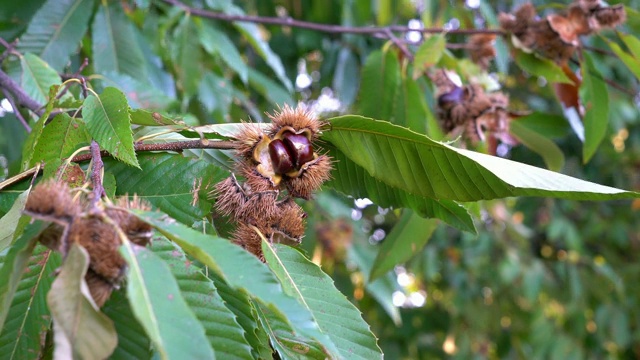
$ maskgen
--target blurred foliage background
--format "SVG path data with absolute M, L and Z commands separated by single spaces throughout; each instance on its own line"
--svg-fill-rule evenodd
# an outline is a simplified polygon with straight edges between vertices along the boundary
M 476 220 L 477 234 L 463 232 L 432 220 L 422 219 L 407 210 L 385 209 L 364 199 L 353 199 L 328 189 L 307 205 L 309 227 L 302 248 L 334 278 L 338 287 L 359 307 L 388 359 L 446 357 L 467 358 L 640 358 L 640 251 L 640 201 L 579 202 L 525 197 L 468 204 Z M 85 57 L 91 59 L 84 73 L 100 84 L 122 88 L 132 105 L 177 114 L 192 125 L 265 119 L 264 112 L 286 103 L 304 102 L 320 115 L 357 114 L 393 121 L 402 118 L 396 96 L 382 79 L 418 87 L 419 98 L 409 98 L 404 109 L 414 109 L 423 121 L 400 123 L 440 140 L 443 136 L 436 123 L 433 87 L 426 75 L 412 81 L 407 62 L 398 54 L 399 71 L 389 74 L 370 59 L 382 49 L 399 54 L 387 40 L 365 35 L 330 33 L 281 26 L 217 21 L 191 15 L 165 1 L 80 2 L 85 9 L 76 11 L 78 33 L 90 32 L 74 41 L 82 42 L 80 53 L 71 56 L 71 63 L 57 61 L 56 50 L 40 50 L 38 55 L 63 77 L 76 71 Z M 488 69 L 510 97 L 512 108 L 535 111 L 539 118 L 530 126 L 561 149 L 564 174 L 623 189 L 640 190 L 640 118 L 638 110 L 638 80 L 618 58 L 610 55 L 607 39 L 619 42 L 613 30 L 585 39 L 586 45 L 607 51 L 590 53 L 600 74 L 626 91 L 608 87 L 609 115 L 606 136 L 592 160 L 583 164 L 581 143 L 567 122 L 550 82 L 526 73 L 514 62 L 508 39 L 497 39 L 497 56 Z M 497 28 L 497 13 L 512 11 L 521 1 L 335 0 L 320 1 L 302 0 L 196 0 L 183 2 L 190 6 L 228 13 L 293 18 L 312 22 L 350 26 L 402 25 L 447 28 Z M 4 178 L 18 172 L 21 149 L 26 133 L 4 101 L 0 121 L 0 162 Z M 0 37 L 10 41 L 23 35 L 44 0 L 25 0 L 0 4 Z M 423 247 L 414 249 L 407 263 L 368 280 L 377 255 L 389 240 L 416 239 Z M 545 168 L 541 155 L 522 145 L 499 147 L 498 155 Z M 639 1 L 628 0 L 628 22 L 618 30 L 640 35 Z M 402 40 L 413 53 L 423 39 L 419 33 L 407 33 Z M 465 51 L 450 45 L 449 61 L 462 62 L 468 56 Z M 372 107 L 363 100 L 371 90 L 378 92 L 382 102 Z M 533 1 L 541 12 L 564 5 L 544 1 Z M 464 44 L 467 35 L 447 34 L 447 44 Z M 9 72 L 19 61 L 10 57 L 4 64 Z M 18 43 L 17 52 L 28 51 Z M 3 214 L 11 203 L 3 203 Z

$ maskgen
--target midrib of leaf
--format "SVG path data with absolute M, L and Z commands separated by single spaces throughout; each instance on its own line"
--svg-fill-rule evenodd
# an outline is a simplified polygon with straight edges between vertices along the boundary
M 48 262 L 51 254 L 51 250 L 47 250 L 45 255 L 46 259 L 40 269 L 40 272 L 37 277 L 36 284 L 34 289 L 37 289 L 43 276 Z M 19 328 L 17 333 L 20 335 L 25 334 L 24 329 L 28 315 L 28 313 L 25 313 L 21 324 Z M 14 359 L 15 354 L 17 347 L 20 342 L 16 339 L 14 343 L 14 347 L 11 354 L 10 359 Z M 27 309 L 32 309 L 32 304 L 36 296 L 30 296 Z M 32 293 L 36 293 L 33 290 Z
M 47 53 L 46 52 L 47 48 L 58 38 L 61 31 L 65 26 L 68 21 L 69 18 L 74 14 L 75 10 L 80 4 L 83 0 L 78 0 L 80 1 L 75 1 L 74 4 L 70 10 L 65 15 L 62 22 L 59 25 L 54 32 L 53 36 L 51 38 L 40 53 L 41 54 Z
M 254 306 L 255 311 L 259 313 L 265 320 L 264 322 L 262 322 L 269 334 L 269 338 L 273 341 L 277 342 L 280 346 L 280 349 L 287 351 L 287 355 L 290 356 L 295 356 L 293 357 L 297 356 L 289 353 L 289 349 L 285 344 L 280 341 L 280 339 L 275 331 L 271 326 L 271 323 L 268 321 L 266 321 L 267 318 L 266 314 L 264 313 L 260 307 L 261 306 Z
M 292 285 L 296 292 L 299 298 L 305 307 L 310 310 L 310 312 L 313 318 L 317 323 L 317 320 L 314 314 L 311 310 L 304 297 L 296 284 L 283 263 L 281 261 L 275 250 L 272 246 L 272 243 L 271 243 L 267 241 L 265 242 L 270 249 L 274 254 L 276 254 L 275 258 L 277 259 L 278 263 L 285 271 L 287 278 Z

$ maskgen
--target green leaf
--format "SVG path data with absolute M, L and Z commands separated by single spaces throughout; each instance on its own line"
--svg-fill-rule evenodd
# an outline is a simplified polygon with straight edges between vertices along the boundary
M 416 51 L 414 61 L 414 66 L 412 76 L 414 80 L 424 75 L 426 69 L 438 63 L 443 54 L 443 53 L 446 48 L 446 37 L 442 34 L 437 34 L 429 37 L 424 41 Z
M 275 106 L 281 106 L 285 104 L 293 105 L 294 103 L 291 93 L 275 82 L 255 69 L 249 68 L 249 85 Z
M 369 277 L 370 281 L 376 279 L 392 270 L 396 265 L 404 263 L 421 251 L 426 244 L 437 227 L 439 222 L 434 219 L 425 219 L 417 215 L 411 211 L 405 211 L 400 219 L 394 226 L 391 232 L 385 238 L 380 248 L 377 256 L 375 260 Z
M 199 86 L 198 96 L 199 100 L 203 103 L 209 112 L 217 111 L 224 118 L 229 116 L 230 107 L 234 100 L 233 87 L 232 81 L 220 77 L 209 71 L 206 71 Z
M 54 279 L 54 273 L 61 263 L 60 255 L 52 251 L 39 244 L 23 269 L 17 269 L 22 277 L 14 294 L 10 294 L 5 288 L 1 289 L 0 296 L 4 300 L 13 297 L 5 322 L 0 328 L 0 353 L 10 359 L 19 359 L 32 358 L 41 352 L 41 336 L 51 326 L 51 319 L 46 301 L 46 296 Z M 4 266 L 12 266 L 12 255 L 13 249 L 3 260 L 2 285 L 6 284 L 4 274 Z M 35 224 L 30 226 L 25 232 L 33 231 L 39 225 Z M 18 247 L 24 236 L 16 242 L 12 249 Z
M 29 194 L 29 191 L 25 191 L 20 193 L 20 194 L 13 204 L 11 208 L 0 220 L 0 252 L 4 251 L 13 241 L 15 234 L 21 231 L 19 224 L 22 217 L 22 210 L 23 210 Z
M 263 328 L 267 331 L 273 347 L 280 355 L 283 359 L 325 359 L 328 357 L 322 346 L 315 341 L 303 338 L 292 329 L 281 316 L 274 313 L 269 308 L 258 301 L 254 302 L 258 318 L 262 324 Z
M 618 44 L 612 41 L 607 41 L 611 49 L 633 74 L 636 78 L 640 80 L 640 58 L 636 58 L 622 49 Z
M 294 90 L 290 80 L 287 75 L 281 59 L 269 46 L 267 42 L 263 40 L 262 32 L 256 24 L 244 22 L 234 22 L 233 25 L 245 38 L 257 53 L 267 64 L 274 72 L 276 76 L 285 87 L 289 94 Z M 228 12 L 237 15 L 244 15 L 244 11 L 235 6 L 231 6 Z
M 31 161 L 32 166 L 42 161 L 48 164 L 50 160 L 64 159 L 71 155 L 76 149 L 82 145 L 89 145 L 90 139 L 83 122 L 71 117 L 65 113 L 60 113 L 45 127 L 35 148 L 33 157 Z
M 173 275 L 175 276 L 182 295 L 191 309 L 204 327 L 209 342 L 219 358 L 252 359 L 251 350 L 244 337 L 244 330 L 238 323 L 234 314 L 226 307 L 213 282 L 202 273 L 201 269 L 191 263 L 177 246 L 165 239 L 154 239 L 151 250 L 169 266 Z
M 21 36 L 17 50 L 21 53 L 25 54 L 29 52 L 37 55 L 50 65 L 57 72 L 61 72 L 69 61 L 70 55 L 76 52 L 88 26 L 88 22 L 94 5 L 94 0 L 48 0 L 37 12 L 30 22 L 26 32 Z
M 46 124 L 47 120 L 53 109 L 53 102 L 48 102 L 45 108 L 45 111 L 32 128 L 32 130 L 29 134 L 22 148 L 22 165 L 21 167 L 22 171 L 25 171 L 31 167 L 31 160 L 34 154 L 34 150 L 43 131 Z M 50 94 L 53 94 L 56 87 L 55 86 L 50 89 Z
M 359 113 L 364 116 L 382 119 L 391 119 L 393 115 L 395 95 L 400 82 L 400 67 L 395 52 L 378 50 L 368 56 L 362 72 L 362 80 L 360 88 L 360 98 Z
M 206 162 L 188 158 L 179 155 L 164 153 L 145 153 L 139 155 L 140 169 L 136 169 L 112 160 L 105 159 L 105 167 L 113 173 L 116 179 L 118 195 L 135 194 L 174 218 L 183 223 L 191 225 L 201 220 L 211 212 L 211 203 L 208 199 L 208 193 L 216 182 L 222 180 L 228 173 Z
M 423 93 L 418 86 L 417 82 L 403 74 L 396 95 L 394 116 L 392 122 L 398 125 L 406 127 L 414 131 L 422 134 L 426 134 L 428 117 L 430 117 L 428 106 Z
M 161 233 L 171 240 L 175 242 L 188 254 L 204 264 L 217 274 L 232 287 L 241 289 L 264 303 L 273 311 L 286 317 L 295 331 L 299 332 L 303 335 L 319 341 L 326 346 L 331 344 L 324 334 L 320 332 L 310 313 L 292 298 L 283 293 L 280 284 L 268 268 L 254 256 L 243 249 L 227 240 L 201 233 L 158 213 L 148 212 L 136 212 L 141 219 L 152 225 Z
M 534 112 L 529 115 L 515 119 L 515 122 L 517 122 L 521 125 L 547 138 L 562 138 L 566 136 L 571 132 L 571 128 L 564 116 L 557 114 Z
M 122 91 L 126 96 L 131 107 L 136 108 L 141 108 L 161 110 L 165 109 L 171 105 L 173 100 L 155 87 L 145 82 L 124 74 L 117 73 L 113 71 L 105 71 L 101 79 L 104 85 L 115 87 Z
M 477 232 L 472 217 L 464 207 L 450 200 L 436 199 L 430 197 L 417 195 L 397 187 L 390 186 L 372 176 L 364 168 L 348 158 L 346 154 L 331 146 L 327 146 L 330 155 L 334 160 L 332 178 L 326 185 L 355 198 L 368 198 L 381 207 L 404 207 L 412 209 L 421 216 L 428 218 L 435 217 L 456 228 L 473 233 Z
M 20 57 L 21 67 L 22 67 L 21 86 L 25 91 L 29 95 L 40 104 L 44 104 L 48 102 L 48 97 L 51 86 L 61 84 L 61 79 L 57 72 L 53 69 L 45 62 L 37 56 L 31 53 L 26 53 L 24 56 Z
M 28 226 L 23 233 L 10 248 L 0 272 L 0 327 L 3 325 L 8 313 L 14 295 L 22 277 L 30 257 L 36 245 L 37 239 L 39 235 L 49 224 L 38 221 Z
M 360 81 L 360 65 L 356 56 L 352 50 L 346 47 L 341 47 L 337 56 L 337 63 L 333 74 L 332 87 L 335 90 L 336 94 L 342 105 L 348 108 L 353 104 L 357 94 Z
M 573 82 L 556 63 L 550 60 L 541 58 L 532 53 L 530 54 L 520 50 L 518 50 L 515 58 L 516 62 L 521 69 L 531 74 L 538 76 L 543 77 L 548 81 L 552 83 L 563 83 L 572 84 Z
M 224 32 L 218 30 L 208 23 L 206 22 L 201 22 L 198 27 L 199 40 L 204 49 L 211 55 L 218 56 L 231 68 L 238 74 L 243 83 L 247 83 L 248 79 L 248 68 L 234 44 Z
M 595 184 L 550 171 L 496 157 L 454 147 L 431 140 L 427 137 L 387 122 L 369 119 L 357 116 L 344 116 L 330 119 L 331 130 L 324 133 L 322 138 L 332 144 L 354 162 L 362 167 L 373 177 L 394 188 L 425 197 L 461 201 L 473 201 L 514 196 L 545 196 L 579 200 L 605 200 L 627 198 L 638 198 L 640 194 Z
M 339 352 L 336 356 L 347 359 L 369 359 L 382 358 L 382 353 L 376 342 L 376 338 L 371 332 L 368 325 L 362 318 L 360 312 L 333 284 L 333 279 L 327 275 L 316 265 L 311 262 L 297 251 L 287 246 L 263 241 L 262 247 L 267 262 L 280 281 L 286 293 L 298 299 L 311 314 L 323 332 L 327 334 Z
M 147 71 L 142 51 L 138 45 L 135 37 L 133 25 L 123 11 L 122 5 L 116 2 L 102 2 L 99 7 L 93 21 L 92 30 L 92 37 L 93 65 L 96 72 L 103 74 L 110 71 L 128 75 L 139 80 L 147 81 Z
M 548 168 L 553 171 L 560 171 L 564 165 L 564 155 L 557 145 L 547 137 L 532 130 L 517 119 L 510 123 L 510 133 L 516 137 L 524 145 L 528 148 L 539 154 L 543 159 Z
M 113 292 L 111 296 L 102 309 L 102 312 L 108 316 L 114 323 L 118 337 L 117 346 L 111 357 L 113 359 L 152 359 L 151 347 L 151 343 L 144 330 L 134 315 L 126 296 L 126 291 L 122 289 Z
M 196 34 L 197 30 L 191 20 L 190 16 L 185 16 L 175 30 L 173 42 L 174 46 L 172 51 L 174 68 L 179 86 L 188 98 L 196 94 L 201 77 L 201 65 L 200 61 L 202 52 Z
M 99 144 L 101 148 L 110 152 L 114 157 L 131 165 L 139 167 L 133 145 L 133 138 L 130 125 L 129 108 L 125 95 L 116 88 L 106 87 L 100 97 L 89 95 L 84 103 L 83 112 L 83 116 L 90 134 Z
M 355 264 L 364 277 L 365 289 L 380 305 L 390 317 L 396 326 L 402 325 L 402 319 L 398 307 L 393 304 L 393 294 L 397 292 L 404 293 L 397 281 L 396 274 L 388 273 L 373 281 L 369 281 L 369 275 L 377 252 L 374 246 L 368 243 L 360 242 L 355 242 L 349 247 L 347 252 L 349 261 Z
M 117 336 L 113 322 L 104 314 L 100 312 L 92 298 L 84 278 L 89 265 L 89 256 L 85 249 L 73 243 L 56 278 L 47 296 L 47 300 L 54 323 L 55 358 L 84 358 L 103 359 L 112 354 L 117 344 Z
M 145 330 L 162 359 L 185 358 L 194 358 L 211 359 L 216 358 L 205 334 L 204 328 L 190 309 L 182 296 L 175 279 L 168 266 L 150 250 L 127 242 L 120 251 L 129 264 L 127 288 L 127 294 L 134 314 Z
M 217 289 L 219 294 L 224 301 L 227 308 L 233 312 L 236 316 L 236 320 L 244 330 L 244 336 L 251 347 L 254 358 L 263 359 L 272 359 L 272 350 L 269 344 L 269 339 L 263 328 L 259 326 L 256 312 L 249 296 L 244 292 L 232 289 L 219 275 L 214 272 L 208 272 L 208 277 L 212 279 Z
M 591 57 L 589 54 L 584 54 L 584 61 L 582 65 L 583 73 L 583 81 L 581 86 L 582 94 L 582 102 L 586 109 L 584 118 L 585 138 L 583 148 L 583 162 L 587 163 L 595 153 L 599 145 L 604 138 L 608 127 L 609 113 L 609 99 L 607 87 L 600 74 L 595 66 Z
M 631 34 L 628 34 L 618 33 L 619 36 L 623 41 L 631 53 L 636 59 L 640 59 L 640 39 L 639 39 L 635 36 Z
M 130 109 L 130 116 L 132 124 L 147 126 L 169 126 L 174 127 L 177 129 L 189 129 L 183 122 L 176 121 L 165 115 L 160 113 L 142 109 L 136 109 L 134 110 Z

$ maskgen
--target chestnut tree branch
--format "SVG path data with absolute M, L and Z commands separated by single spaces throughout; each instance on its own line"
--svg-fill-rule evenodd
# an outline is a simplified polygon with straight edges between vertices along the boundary
M 23 106 L 30 110 L 39 116 L 43 114 L 45 110 L 38 102 L 29 96 L 19 84 L 18 84 L 12 79 L 6 73 L 0 69 L 0 88 L 5 89 L 12 94 L 13 94 L 16 105 Z M 14 111 L 18 111 L 16 108 Z
M 459 34 L 463 35 L 482 34 L 494 34 L 503 35 L 504 31 L 497 29 L 461 29 L 449 30 L 442 28 L 429 28 L 417 29 L 406 26 L 398 25 L 394 25 L 383 27 L 357 27 L 316 23 L 298 20 L 288 17 L 269 17 L 246 15 L 233 15 L 191 7 L 177 0 L 161 0 L 164 2 L 180 8 L 195 16 L 230 22 L 245 22 L 293 27 L 306 29 L 329 33 L 352 34 L 378 35 L 387 38 L 390 31 L 402 33 L 413 32 L 429 33 L 433 34 L 442 33 Z

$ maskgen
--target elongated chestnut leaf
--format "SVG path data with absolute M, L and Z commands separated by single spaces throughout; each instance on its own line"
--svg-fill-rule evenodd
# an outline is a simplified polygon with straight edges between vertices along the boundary
M 121 253 L 129 264 L 129 269 L 127 285 L 127 294 L 134 314 L 151 340 L 162 359 L 183 358 L 181 357 L 211 359 L 215 357 L 202 325 L 189 308 L 181 293 L 176 281 L 167 264 L 156 255 L 148 249 L 128 243 L 121 247 Z
M 334 146 L 353 162 L 365 169 L 368 174 L 389 186 L 414 194 L 430 198 L 460 201 L 473 201 L 518 196 L 533 196 L 554 197 L 578 200 L 604 200 L 640 197 L 640 194 L 592 183 L 561 174 L 505 159 L 457 148 L 432 140 L 425 136 L 387 122 L 365 118 L 358 116 L 349 115 L 330 119 L 331 130 L 324 133 L 322 138 Z M 333 176 L 337 178 L 349 175 L 334 171 Z
M 179 245 L 186 253 L 204 264 L 234 288 L 241 289 L 265 304 L 284 321 L 288 322 L 293 329 L 306 337 L 316 340 L 331 351 L 334 349 L 332 341 L 320 330 L 311 313 L 294 299 L 283 292 L 280 284 L 269 268 L 255 257 L 240 247 L 224 239 L 202 233 L 186 226 L 160 213 L 136 211 L 132 212 L 156 228 L 162 234 Z
M 88 131 L 94 139 L 98 142 L 102 149 L 109 151 L 116 158 L 130 165 L 139 167 L 134 150 L 129 111 L 129 107 L 125 95 L 117 89 L 112 87 L 107 87 L 99 97 L 90 94 L 84 102 L 83 117 L 86 123 Z
M 369 276 L 370 281 L 374 280 L 392 270 L 397 265 L 404 263 L 421 251 L 431 237 L 438 225 L 438 221 L 434 219 L 425 219 L 418 216 L 413 212 L 406 209 L 401 218 L 394 226 L 391 232 L 385 237 L 384 241 L 380 247 Z
M 472 217 L 464 207 L 451 200 L 440 200 L 414 194 L 401 188 L 390 186 L 369 174 L 363 167 L 358 165 L 348 158 L 346 154 L 336 149 L 332 146 L 328 146 L 329 154 L 334 160 L 334 177 L 326 184 L 339 191 L 356 198 L 368 198 L 378 205 L 384 207 L 404 207 L 412 209 L 422 217 L 435 217 L 456 228 L 473 233 L 476 232 Z
M 287 246 L 263 241 L 262 246 L 265 257 L 269 265 L 280 281 L 286 293 L 298 299 L 303 305 L 310 312 L 322 331 L 326 333 L 338 350 L 337 357 L 347 359 L 382 359 L 382 353 L 376 342 L 376 337 L 372 334 L 368 324 L 362 318 L 360 312 L 335 286 L 332 279 L 316 265 L 307 259 L 299 252 Z
M 175 277 L 183 297 L 206 331 L 206 335 L 218 358 L 252 359 L 251 349 L 244 337 L 244 329 L 237 323 L 235 314 L 229 310 L 220 296 L 212 280 L 208 279 L 197 265 L 191 263 L 177 245 L 163 238 L 153 240 L 151 249 L 157 256 L 166 262 Z

